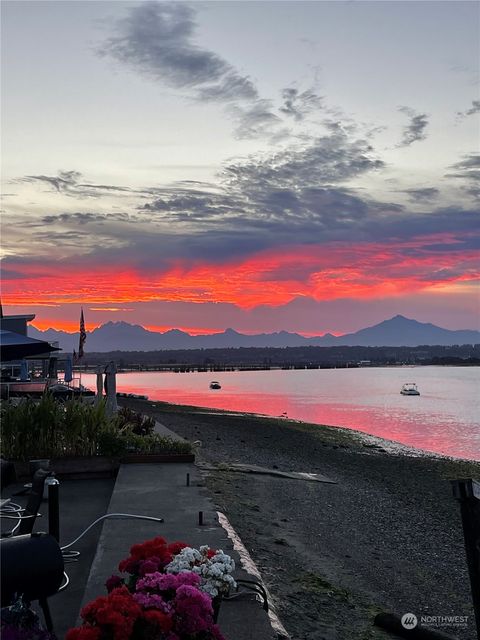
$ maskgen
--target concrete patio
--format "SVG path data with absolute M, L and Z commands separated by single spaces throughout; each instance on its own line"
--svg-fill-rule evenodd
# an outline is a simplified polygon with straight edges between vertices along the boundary
M 48 600 L 57 636 L 62 639 L 69 628 L 79 623 L 79 611 L 84 604 L 100 595 L 106 595 L 105 581 L 117 568 L 120 560 L 127 556 L 131 545 L 161 535 L 169 542 L 183 541 L 195 547 L 206 544 L 213 548 L 222 549 L 236 560 L 235 577 L 251 580 L 258 578 L 243 569 L 238 553 L 234 550 L 232 541 L 220 524 L 218 515 L 205 487 L 201 470 L 193 463 L 122 464 L 116 478 L 107 478 L 72 480 L 61 480 L 59 489 L 60 503 L 60 545 L 64 546 L 74 540 L 95 520 L 105 514 L 134 514 L 164 519 L 164 523 L 130 518 L 108 518 L 99 523 L 69 549 L 81 552 L 76 562 L 66 562 L 65 568 L 70 580 L 68 587 Z M 250 590 L 237 597 L 222 603 L 218 623 L 227 640 L 272 640 L 283 636 L 272 628 L 270 620 L 261 603 Z M 44 501 L 40 510 L 43 516 L 37 519 L 34 531 L 48 531 L 48 502 Z M 2 491 L 2 498 L 11 496 L 22 488 L 24 484 L 15 484 Z M 157 423 L 156 431 L 174 438 L 180 437 Z M 12 499 L 20 503 L 26 499 L 21 496 Z

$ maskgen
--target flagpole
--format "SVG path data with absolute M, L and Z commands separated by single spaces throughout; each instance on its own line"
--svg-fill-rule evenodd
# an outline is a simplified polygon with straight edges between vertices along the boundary
M 83 307 L 81 309 L 79 335 L 78 359 L 79 361 L 84 355 L 84 344 L 86 340 L 86 335 L 84 318 Z

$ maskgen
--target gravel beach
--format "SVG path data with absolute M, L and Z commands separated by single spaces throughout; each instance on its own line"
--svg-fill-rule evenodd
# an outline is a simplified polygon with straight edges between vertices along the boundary
M 472 477 L 480 479 L 480 463 L 401 453 L 371 441 L 354 431 L 249 415 L 226 413 L 130 399 L 121 402 L 149 415 L 197 445 L 196 454 L 197 461 L 221 466 L 219 470 L 207 472 L 206 481 L 219 510 L 226 514 L 256 563 L 271 594 L 278 614 L 293 640 L 359 640 L 393 637 L 371 625 L 377 612 L 384 611 L 433 616 L 469 616 L 466 625 L 454 627 L 442 626 L 437 629 L 463 640 L 474 640 L 475 626 L 464 548 L 459 506 L 452 496 L 449 479 Z M 337 483 L 331 484 L 228 471 L 228 463 L 246 463 L 280 470 L 321 473 Z

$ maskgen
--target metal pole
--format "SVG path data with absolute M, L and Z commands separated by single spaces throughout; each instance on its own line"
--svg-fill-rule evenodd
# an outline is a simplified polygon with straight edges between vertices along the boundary
M 59 484 L 58 480 L 53 480 L 48 486 L 48 510 L 49 534 L 52 535 L 59 543 L 60 537 L 59 503 Z
M 461 514 L 464 536 L 466 556 L 470 580 L 472 596 L 476 622 L 477 636 L 480 640 L 480 483 L 471 479 L 460 479 L 452 481 L 453 495 L 460 503 Z

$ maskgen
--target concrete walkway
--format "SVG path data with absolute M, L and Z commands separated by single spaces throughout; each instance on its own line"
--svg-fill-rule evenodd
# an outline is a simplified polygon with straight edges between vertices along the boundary
M 107 513 L 130 513 L 164 518 L 164 523 L 134 519 L 108 519 L 104 522 L 83 599 L 83 604 L 105 593 L 105 580 L 117 569 L 119 561 L 128 555 L 131 545 L 159 535 L 165 537 L 167 541 L 183 541 L 195 547 L 206 544 L 213 548 L 222 549 L 234 557 L 237 567 L 234 577 L 252 580 L 256 578 L 242 569 L 239 557 L 225 530 L 219 525 L 217 513 L 205 487 L 199 469 L 192 463 L 160 463 L 156 464 L 128 464 L 120 467 Z M 253 595 L 249 593 L 237 599 L 222 602 L 218 623 L 223 634 L 229 640 L 273 640 L 280 636 L 272 629 L 268 616 Z M 180 437 L 157 423 L 156 432 L 175 438 Z M 203 524 L 199 524 L 199 512 L 202 512 Z M 189 486 L 187 486 L 187 474 L 189 474 Z

